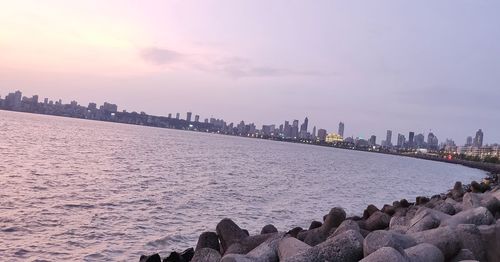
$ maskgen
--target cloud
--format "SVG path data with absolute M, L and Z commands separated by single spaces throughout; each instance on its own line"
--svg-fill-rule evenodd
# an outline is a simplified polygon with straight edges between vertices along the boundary
M 153 47 L 149 47 L 151 48 L 146 48 L 142 50 L 141 51 L 141 57 L 146 61 L 153 64 L 158 65 L 163 65 L 170 64 L 174 62 L 176 62 L 182 59 L 183 55 L 180 53 L 168 49 Z
M 321 76 L 334 75 L 312 70 L 300 70 L 264 65 L 257 65 L 247 58 L 235 56 L 220 56 L 201 54 L 187 54 L 163 48 L 153 47 L 141 49 L 141 58 L 154 65 L 162 66 L 175 64 L 177 68 L 181 67 L 190 70 L 194 70 L 211 73 L 223 74 L 233 78 L 256 77 L 271 77 L 294 76 Z

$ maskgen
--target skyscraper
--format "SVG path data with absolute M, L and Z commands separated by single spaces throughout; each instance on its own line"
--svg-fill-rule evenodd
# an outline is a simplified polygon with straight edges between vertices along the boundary
M 373 135 L 370 137 L 369 144 L 371 146 L 375 146 L 376 144 L 376 137 L 377 136 Z
M 298 137 L 299 129 L 299 122 L 298 120 L 294 120 L 291 128 L 291 136 L 292 138 L 296 138 Z
M 414 136 L 415 136 L 414 132 L 409 132 L 408 144 L 410 148 L 414 146 Z
M 195 122 L 198 123 L 200 118 L 200 116 L 199 115 L 195 115 Z
M 176 119 L 179 119 L 180 117 L 180 113 L 176 113 Z
M 308 120 L 307 116 L 304 120 L 303 124 L 301 125 L 300 129 L 301 133 L 302 131 L 307 132 L 308 126 Z
M 325 142 L 327 134 L 327 131 L 324 129 L 319 129 L 318 131 L 318 135 L 317 139 L 321 142 Z
M 474 146 L 477 147 L 482 147 L 483 145 L 483 137 L 484 135 L 481 129 L 479 129 L 476 133 L 474 140 Z
M 192 112 L 187 112 L 186 120 L 187 122 L 191 122 Z
M 342 122 L 339 123 L 338 134 L 343 137 L 344 137 L 344 123 Z
M 473 145 L 473 140 L 472 136 L 468 136 L 466 139 L 466 141 L 465 146 L 468 147 Z
M 406 139 L 404 135 L 400 134 L 398 134 L 397 146 L 400 148 L 403 148 L 406 142 Z
M 388 147 L 392 146 L 392 132 L 391 130 L 387 130 L 386 138 L 385 142 Z

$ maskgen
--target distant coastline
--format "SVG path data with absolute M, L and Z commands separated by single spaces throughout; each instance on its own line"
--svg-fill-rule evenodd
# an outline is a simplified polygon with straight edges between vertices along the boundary
M 210 123 L 199 123 L 196 126 L 182 119 L 168 119 L 174 124 L 170 125 L 155 125 L 156 122 L 151 122 L 149 125 L 148 122 L 127 122 L 110 119 L 92 119 L 81 117 L 53 114 L 47 114 L 36 112 L 30 112 L 0 108 L 3 111 L 53 116 L 105 122 L 143 126 L 172 129 L 183 131 L 190 131 L 240 137 L 285 142 L 292 143 L 296 143 L 342 149 L 384 154 L 409 157 L 426 160 L 442 162 L 452 164 L 456 164 L 485 171 L 491 174 L 500 174 L 500 164 L 466 160 L 454 158 L 449 158 L 437 155 L 421 154 L 410 151 L 404 151 L 402 152 L 386 150 L 374 150 L 370 147 L 359 147 L 352 143 L 343 141 L 343 142 L 330 143 L 299 139 L 291 139 L 261 136 L 249 136 L 229 134 L 220 132 Z M 132 113 L 117 113 L 115 114 L 134 114 Z

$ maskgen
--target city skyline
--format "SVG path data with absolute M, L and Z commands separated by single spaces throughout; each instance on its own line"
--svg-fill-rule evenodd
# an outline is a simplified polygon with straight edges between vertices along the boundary
M 484 143 L 500 142 L 499 103 L 500 62 L 499 29 L 498 2 L 471 3 L 467 1 L 423 1 L 408 3 L 384 0 L 376 3 L 360 3 L 348 1 L 318 1 L 314 3 L 303 1 L 239 1 L 235 2 L 213 1 L 150 1 L 138 3 L 134 1 L 100 1 L 70 2 L 61 0 L 37 1 L 20 0 L 0 2 L 0 21 L 4 25 L 0 30 L 0 91 L 3 95 L 16 89 L 46 97 L 58 97 L 65 101 L 77 100 L 84 104 L 94 101 L 111 101 L 131 111 L 142 111 L 156 115 L 166 115 L 170 112 L 209 112 L 235 123 L 243 119 L 255 119 L 257 126 L 309 116 L 318 128 L 337 130 L 339 121 L 348 122 L 346 132 L 355 136 L 385 138 L 387 129 L 407 135 L 411 130 L 417 134 L 435 132 L 442 139 L 449 137 L 462 145 L 465 136 L 474 136 L 479 126 L 485 132 Z M 365 130 L 377 130 L 373 134 Z
M 330 130 L 319 127 L 317 136 L 316 134 L 316 124 L 310 131 L 309 126 L 309 118 L 307 115 L 302 123 L 298 119 L 294 119 L 290 125 L 290 120 L 283 120 L 277 123 L 261 125 L 262 129 L 251 120 L 242 120 L 238 122 L 232 122 L 224 120 L 224 118 L 202 117 L 196 113 L 193 120 L 193 112 L 189 111 L 184 113 L 186 118 L 181 117 L 183 113 L 175 112 L 175 119 L 172 112 L 167 115 L 150 115 L 154 117 L 173 119 L 187 122 L 188 123 L 200 123 L 210 124 L 217 128 L 226 126 L 237 129 L 242 133 L 248 132 L 250 134 L 259 131 L 260 135 L 273 136 L 277 136 L 278 130 L 283 138 L 302 139 L 325 141 L 326 135 L 338 135 L 346 141 L 353 142 L 358 139 L 364 140 L 371 146 L 380 146 L 389 148 L 396 147 L 425 148 L 436 150 L 443 146 L 479 147 L 480 149 L 484 144 L 484 134 L 481 128 L 476 131 L 474 137 L 467 136 L 464 143 L 449 138 L 439 141 L 437 136 L 431 130 L 429 133 L 409 131 L 407 141 L 405 135 L 398 132 L 396 144 L 393 144 L 392 134 L 393 130 L 386 130 L 386 135 L 384 140 L 377 141 L 377 136 L 372 134 L 368 137 L 349 135 L 344 136 L 345 124 L 343 121 L 338 122 L 338 131 Z M 89 102 L 87 106 L 79 104 L 75 99 L 65 104 L 62 99 L 55 100 L 44 97 L 43 100 L 37 94 L 30 97 L 24 95 L 21 91 L 17 90 L 9 93 L 3 97 L 0 93 L 0 109 L 4 109 L 25 112 L 32 112 L 44 114 L 51 114 L 65 116 L 65 111 L 54 112 L 46 111 L 36 112 L 40 106 L 61 107 L 71 106 L 63 110 L 85 118 L 99 118 L 95 120 L 113 120 L 109 117 L 121 112 L 129 114 L 145 115 L 150 116 L 143 111 L 138 112 L 125 109 L 119 108 L 117 104 L 110 103 L 105 101 L 102 105 L 98 107 L 99 103 Z M 95 110 L 99 110 L 106 112 L 104 116 Z M 247 129 L 249 124 L 251 126 L 249 131 L 240 131 Z M 490 145 L 499 145 L 495 142 Z M 83 115 L 90 113 L 87 117 Z

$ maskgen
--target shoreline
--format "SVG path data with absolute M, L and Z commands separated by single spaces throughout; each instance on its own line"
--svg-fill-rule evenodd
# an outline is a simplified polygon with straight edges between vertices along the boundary
M 266 262 L 289 261 L 293 262 L 322 261 L 362 261 L 366 262 L 387 261 L 409 261 L 497 261 L 500 256 L 500 187 L 498 174 L 491 173 L 480 182 L 473 181 L 469 184 L 464 185 L 460 182 L 456 182 L 453 188 L 447 192 L 432 196 L 418 196 L 413 203 L 405 199 L 397 200 L 380 208 L 370 204 L 357 216 L 348 217 L 342 207 L 335 207 L 320 221 L 313 221 L 308 229 L 297 227 L 285 232 L 279 232 L 273 224 L 265 225 L 259 235 L 249 235 L 248 231 L 241 228 L 229 218 L 222 219 L 212 232 L 203 232 L 199 237 L 196 247 L 179 252 L 174 251 L 164 258 L 163 262 Z M 155 262 L 162 261 L 158 254 L 140 256 L 139 262 Z
M 500 174 L 500 164 L 462 160 L 460 159 L 447 159 L 431 155 L 415 154 L 407 154 L 384 151 L 377 151 L 355 148 L 339 146 L 335 146 L 334 144 L 326 144 L 302 142 L 299 140 L 293 140 L 253 137 L 235 135 L 213 132 L 175 128 L 163 127 L 151 125 L 144 125 L 114 121 L 98 120 L 67 116 L 47 114 L 32 112 L 16 111 L 12 110 L 0 109 L 1 111 L 39 115 L 76 119 L 99 122 L 121 124 L 126 125 L 147 127 L 164 129 L 182 131 L 188 131 L 198 133 L 202 133 L 245 138 L 265 140 L 288 143 L 302 144 L 307 145 L 326 147 L 348 150 L 364 152 L 384 154 L 397 156 L 410 157 L 425 160 L 441 162 L 460 165 L 485 171 L 491 174 Z

